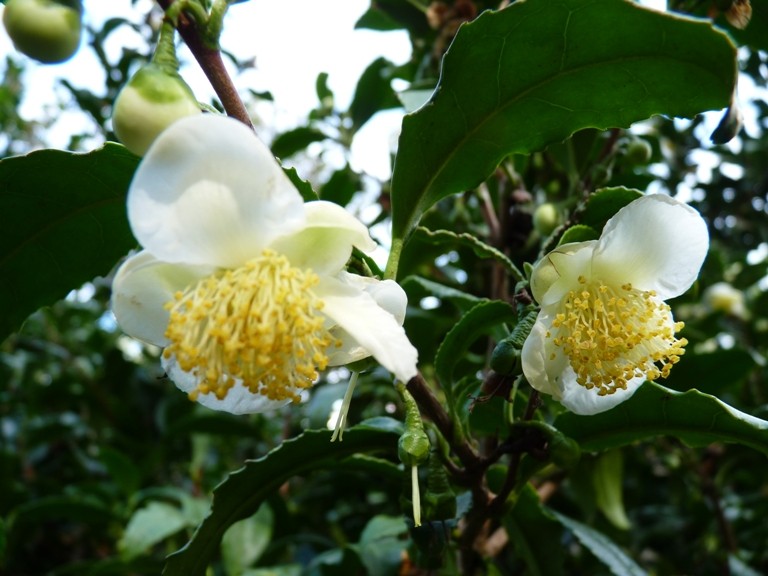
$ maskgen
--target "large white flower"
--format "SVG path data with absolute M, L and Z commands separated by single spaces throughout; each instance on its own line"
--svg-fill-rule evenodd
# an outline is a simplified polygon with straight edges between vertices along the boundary
M 212 114 L 183 118 L 161 134 L 149 150 L 134 176 L 128 195 L 128 215 L 134 234 L 145 249 L 125 261 L 114 279 L 112 307 L 120 326 L 133 337 L 163 347 L 163 365 L 171 379 L 194 400 L 215 409 L 238 413 L 259 412 L 298 400 L 300 392 L 313 384 L 319 370 L 372 356 L 403 382 L 416 375 L 417 353 L 402 328 L 407 296 L 395 282 L 361 277 L 343 270 L 354 246 L 367 253 L 376 247 L 365 226 L 338 205 L 320 201 L 305 203 L 266 147 L 249 129 L 234 120 Z
M 670 308 L 664 301 L 684 293 L 695 280 L 708 250 L 709 240 L 706 224 L 695 210 L 667 196 L 648 195 L 631 202 L 607 222 L 599 240 L 561 245 L 546 256 L 534 267 L 530 288 L 542 308 L 522 351 L 523 372 L 534 388 L 553 397 L 577 414 L 593 414 L 607 410 L 630 397 L 644 381 L 666 376 L 682 354 L 687 340 L 675 337 L 684 325 L 674 321 Z

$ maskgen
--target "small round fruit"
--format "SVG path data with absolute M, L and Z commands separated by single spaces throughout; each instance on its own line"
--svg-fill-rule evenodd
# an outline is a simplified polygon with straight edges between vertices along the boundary
M 3 16 L 3 23 L 16 49 L 30 57 L 44 63 L 60 63 L 70 58 L 76 51 L 79 45 L 82 30 L 81 15 L 82 11 L 79 2 L 62 3 L 51 0 L 7 0 Z
M 136 155 L 143 156 L 149 147 L 159 134 L 177 120 L 190 115 L 201 113 L 201 108 L 191 89 L 179 75 L 153 63 L 149 63 L 142 67 L 121 90 L 114 103 L 112 120 L 115 133 L 122 144 Z
M 559 217 L 557 209 L 552 203 L 545 203 L 538 206 L 535 210 L 533 216 L 533 225 L 535 230 L 542 236 L 547 236 L 552 233 L 559 224 Z
M 646 140 L 638 138 L 631 141 L 628 146 L 626 156 L 627 160 L 630 164 L 639 166 L 648 164 L 652 157 L 652 147 Z

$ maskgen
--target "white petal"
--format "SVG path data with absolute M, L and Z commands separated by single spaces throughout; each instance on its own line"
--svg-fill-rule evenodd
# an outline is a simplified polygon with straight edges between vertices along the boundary
M 543 307 L 560 301 L 569 291 L 579 286 L 578 280 L 579 276 L 589 277 L 594 249 L 598 245 L 596 240 L 576 243 L 568 243 L 557 247 L 538 262 L 534 268 L 531 277 L 531 287 L 533 295 Z
M 664 300 L 680 295 L 688 289 L 696 279 L 708 251 L 709 239 L 706 223 L 694 209 L 667 196 L 657 194 L 639 198 L 623 208 L 606 224 L 596 248 L 593 260 L 593 275 L 607 282 L 617 284 L 629 283 L 641 290 L 655 290 L 660 298 Z
M 403 328 L 392 314 L 380 307 L 371 295 L 357 287 L 334 278 L 324 277 L 315 289 L 316 294 L 326 303 L 323 312 L 344 332 L 334 333 L 341 336 L 347 348 L 357 347 L 358 353 L 366 353 L 361 358 L 371 355 L 383 366 L 405 383 L 417 374 L 417 363 L 418 353 L 408 339 Z M 345 359 L 343 354 L 333 354 L 330 359 L 333 365 L 343 364 L 351 361 Z
M 238 381 L 228 392 L 226 397 L 220 401 L 213 393 L 199 394 L 196 401 L 206 407 L 215 410 L 237 414 L 260 413 L 276 409 L 289 404 L 290 400 L 277 401 L 271 400 L 264 396 L 252 393 Z M 172 356 L 168 358 L 162 357 L 162 365 L 169 377 L 179 389 L 187 393 L 195 391 L 200 382 L 195 374 L 183 371 L 178 365 L 175 358 Z
M 134 234 L 141 244 L 160 259 L 165 261 L 235 267 L 256 256 L 275 238 L 299 228 L 303 222 L 302 199 L 267 148 L 250 129 L 235 120 L 211 114 L 204 114 L 181 119 L 161 134 L 147 152 L 132 181 L 128 196 L 128 215 Z
M 551 395 L 559 400 L 560 394 L 560 389 L 557 384 L 568 363 L 566 358 L 546 335 L 551 330 L 553 315 L 542 310 L 538 315 L 530 334 L 524 343 L 521 353 L 522 369 L 526 378 L 533 388 L 545 394 Z
M 306 223 L 301 229 L 289 235 L 277 239 L 269 246 L 277 252 L 286 256 L 295 267 L 302 268 L 311 268 L 320 275 L 334 275 L 342 269 L 351 255 L 353 245 L 366 253 L 376 249 L 376 244 L 371 238 L 365 225 L 339 205 L 324 201 L 314 201 L 304 205 Z
M 128 334 L 140 340 L 160 346 L 168 344 L 164 334 L 167 326 L 169 314 L 164 305 L 172 300 L 175 292 L 183 289 L 199 279 L 212 273 L 213 269 L 209 267 L 172 264 L 159 261 L 155 256 L 146 251 L 142 251 L 127 259 L 119 268 L 113 281 L 111 307 L 121 328 Z
M 628 381 L 626 390 L 618 389 L 611 395 L 600 396 L 595 389 L 588 390 L 576 382 L 576 374 L 569 365 L 563 374 L 562 383 L 563 387 L 560 402 L 571 411 L 580 415 L 591 415 L 607 411 L 630 398 L 645 380 L 645 377 L 636 377 Z
M 393 280 L 379 280 L 375 278 L 359 276 L 359 275 L 346 272 L 342 272 L 336 277 L 344 282 L 358 287 L 373 297 L 377 304 L 382 308 L 394 316 L 398 324 L 402 325 L 405 319 L 407 307 L 407 296 L 405 292 L 399 284 Z

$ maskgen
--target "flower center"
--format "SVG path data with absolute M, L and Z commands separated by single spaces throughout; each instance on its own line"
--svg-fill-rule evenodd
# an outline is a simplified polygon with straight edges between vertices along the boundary
M 600 396 L 609 395 L 620 389 L 625 389 L 629 380 L 636 377 L 645 377 L 648 381 L 667 377 L 672 367 L 683 353 L 688 340 L 674 337 L 684 326 L 683 322 L 674 323 L 669 305 L 657 298 L 655 291 L 640 291 L 627 284 L 617 288 L 598 282 L 590 282 L 579 276 L 580 290 L 571 291 L 565 299 L 552 324 L 554 334 L 548 333 L 556 346 L 560 347 L 569 359 L 580 385 L 588 389 L 596 388 Z
M 165 306 L 171 311 L 166 336 L 171 341 L 164 351 L 165 357 L 175 356 L 181 369 L 195 374 L 201 383 L 189 395 L 194 401 L 199 394 L 214 393 L 219 400 L 223 399 L 238 380 L 253 393 L 278 401 L 289 399 L 299 401 L 299 390 L 309 388 L 328 362 L 325 350 L 336 341 L 324 326 L 323 303 L 311 291 L 319 280 L 316 274 L 291 266 L 286 258 L 266 249 L 259 257 L 238 268 L 204 278 L 184 291 L 176 293 L 173 300 Z

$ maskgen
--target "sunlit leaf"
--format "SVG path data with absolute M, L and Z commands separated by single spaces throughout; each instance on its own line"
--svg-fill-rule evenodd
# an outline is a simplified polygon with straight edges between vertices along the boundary
M 459 31 L 443 61 L 441 81 L 430 103 L 404 119 L 392 184 L 393 234 L 396 239 L 406 238 L 426 209 L 445 196 L 475 187 L 487 177 L 504 157 L 513 153 L 529 153 L 559 141 L 584 128 L 624 127 L 656 114 L 691 117 L 702 111 L 727 107 L 733 91 L 736 70 L 735 49 L 727 36 L 703 22 L 643 8 L 634 3 L 611 0 L 531 0 L 516 2 L 499 12 L 487 11 Z
M 730 442 L 739 443 L 768 454 L 768 422 L 736 410 L 715 397 L 693 390 L 678 392 L 652 382 L 646 382 L 631 398 L 606 412 L 589 416 L 581 416 L 570 413 L 563 414 L 556 419 L 555 427 L 579 442 L 584 451 L 599 451 L 630 444 L 636 441 L 664 435 L 676 436 L 691 446 L 703 446 L 713 442 Z

